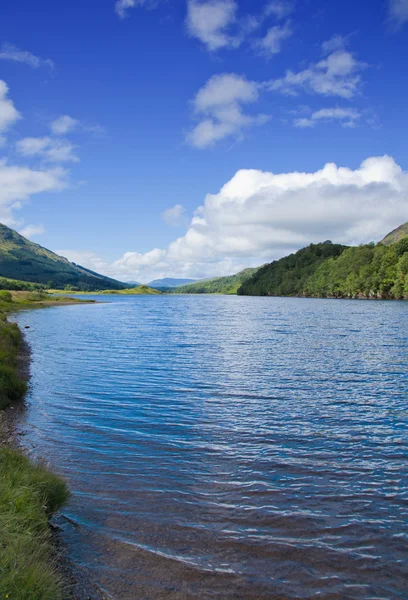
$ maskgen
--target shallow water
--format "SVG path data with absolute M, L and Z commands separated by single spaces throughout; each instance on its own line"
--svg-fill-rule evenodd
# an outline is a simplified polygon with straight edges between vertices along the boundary
M 33 350 L 32 385 L 24 425 L 25 443 L 67 477 L 74 495 L 64 511 L 66 540 L 73 559 L 86 566 L 104 589 L 117 599 L 203 599 L 338 598 L 363 599 L 408 598 L 408 434 L 408 303 L 234 297 L 152 296 L 122 297 L 108 296 L 103 304 L 59 307 L 20 313 L 16 319 L 24 327 Z

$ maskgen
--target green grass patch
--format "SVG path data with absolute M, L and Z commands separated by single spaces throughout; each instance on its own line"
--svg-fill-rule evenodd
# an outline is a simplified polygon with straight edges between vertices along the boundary
M 62 580 L 56 571 L 55 562 L 56 558 L 48 523 L 49 516 L 63 505 L 69 497 L 68 489 L 64 481 L 41 465 L 34 465 L 24 456 L 15 451 L 1 449 L 0 457 L 0 597 L 18 600 L 59 600 L 64 597 Z

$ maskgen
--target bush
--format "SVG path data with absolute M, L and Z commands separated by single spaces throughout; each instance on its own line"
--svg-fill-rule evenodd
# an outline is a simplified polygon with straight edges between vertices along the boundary
M 33 302 L 45 300 L 49 298 L 49 295 L 45 292 L 39 291 L 35 291 L 27 294 L 26 299 L 29 301 Z
M 4 290 L 0 290 L 0 302 L 12 302 L 12 294 L 8 291 Z
M 21 399 L 27 391 L 27 385 L 25 381 L 19 377 L 15 367 L 4 364 L 0 364 L 0 409 L 4 408 L 14 401 Z

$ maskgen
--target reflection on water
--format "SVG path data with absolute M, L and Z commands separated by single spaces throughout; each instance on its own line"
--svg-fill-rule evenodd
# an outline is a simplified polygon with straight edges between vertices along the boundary
M 341 301 L 237 297 L 110 297 L 105 304 L 64 307 L 20 313 L 18 322 L 30 325 L 27 336 L 33 348 L 32 387 L 26 423 L 26 442 L 68 477 L 74 495 L 64 513 L 74 525 L 66 523 L 66 539 L 73 557 L 88 568 L 114 599 L 245 598 L 408 598 L 407 570 L 408 516 L 407 440 L 408 392 L 408 303 Z

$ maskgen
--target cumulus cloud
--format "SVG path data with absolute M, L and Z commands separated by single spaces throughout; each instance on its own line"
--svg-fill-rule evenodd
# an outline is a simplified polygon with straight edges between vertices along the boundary
M 357 60 L 352 53 L 345 50 L 336 50 L 320 61 L 299 72 L 295 72 L 288 70 L 283 78 L 272 80 L 267 84 L 267 88 L 272 91 L 277 91 L 289 95 L 297 95 L 300 91 L 327 96 L 338 96 L 343 98 L 350 99 L 357 94 L 361 81 L 361 72 L 366 66 L 366 64 Z
M 22 228 L 19 232 L 23 236 L 31 239 L 32 237 L 43 234 L 45 230 L 44 226 L 42 225 L 29 224 Z
M 68 141 L 61 139 L 56 139 L 49 137 L 26 137 L 16 143 L 16 148 L 19 153 L 26 157 L 39 157 L 50 162 L 79 162 L 79 158 L 75 155 L 75 146 Z
M 235 74 L 223 74 L 214 76 L 199 90 L 193 102 L 195 115 L 200 121 L 187 136 L 187 141 L 192 145 L 198 148 L 204 148 L 210 146 L 223 139 L 231 136 L 236 137 L 242 134 L 244 129 L 257 124 L 265 123 L 268 118 L 264 115 L 252 116 L 244 112 L 243 106 L 258 101 L 258 84 Z
M 403 25 L 404 23 L 408 22 L 408 0 L 389 0 L 389 15 L 392 20 L 399 25 Z
M 299 128 L 311 128 L 319 123 L 324 122 L 336 121 L 340 122 L 343 127 L 355 127 L 361 117 L 361 113 L 357 109 L 351 108 L 341 108 L 338 107 L 334 108 L 329 108 L 323 109 L 313 112 L 311 116 L 307 118 L 298 118 L 294 120 L 294 125 Z
M 27 51 L 19 49 L 18 47 L 12 44 L 4 43 L 0 48 L 0 60 L 4 60 L 22 63 L 26 64 L 35 69 L 37 69 L 44 66 L 54 70 L 54 62 L 50 59 L 44 59 L 37 56 Z
M 189 35 L 201 41 L 211 53 L 222 48 L 237 48 L 268 19 L 273 18 L 278 21 L 289 15 L 293 8 L 292 3 L 282 0 L 277 0 L 269 3 L 257 14 L 249 14 L 238 17 L 238 2 L 234 0 L 187 0 L 187 15 L 186 24 Z M 280 52 L 282 41 L 293 35 L 288 23 L 282 26 L 278 25 L 270 28 L 264 38 L 254 42 L 253 46 L 260 49 L 262 53 L 269 56 Z
M 169 225 L 174 226 L 180 226 L 186 223 L 186 210 L 181 204 L 177 204 L 171 208 L 167 209 L 162 213 L 162 217 L 165 222 Z
M 51 122 L 50 127 L 52 132 L 56 135 L 65 135 L 70 132 L 71 132 L 77 128 L 79 124 L 78 120 L 68 115 L 64 115 L 59 117 Z
M 68 175 L 66 171 L 60 167 L 45 169 L 32 169 L 28 167 L 8 164 L 7 160 L 0 160 L 0 221 L 10 225 L 16 225 L 13 216 L 13 211 L 21 208 L 23 202 L 26 201 L 33 195 L 45 192 L 54 192 L 64 189 L 67 185 L 67 179 Z
M 229 34 L 229 28 L 235 23 L 237 19 L 236 15 L 238 6 L 235 0 L 188 0 L 187 7 L 187 30 L 190 35 L 199 39 L 210 51 L 214 51 L 224 47 L 237 47 L 240 43 L 239 37 Z
M 0 80 L 0 133 L 5 131 L 18 120 L 22 117 L 21 116 L 15 107 L 11 99 L 9 99 L 8 94 L 9 89 L 6 83 L 2 80 Z
M 289 22 L 288 22 L 281 26 L 279 25 L 269 28 L 265 36 L 261 39 L 256 42 L 256 46 L 261 53 L 262 54 L 268 57 L 270 57 L 281 52 L 281 48 L 283 41 L 289 38 L 294 34 L 290 26 Z
M 385 233 L 408 219 L 408 173 L 404 172 L 390 156 L 368 158 L 355 170 L 330 163 L 315 172 L 291 172 L 278 174 L 253 170 L 241 170 L 215 194 L 209 194 L 192 219 L 185 234 L 177 239 L 164 249 L 155 249 L 147 253 L 129 252 L 119 259 L 99 270 L 119 279 L 148 281 L 161 276 L 189 276 L 195 278 L 231 274 L 247 266 L 254 266 L 276 259 L 312 242 L 317 242 L 327 239 L 348 244 L 355 244 L 381 239 Z M 95 267 L 95 263 L 87 263 L 83 265 Z

